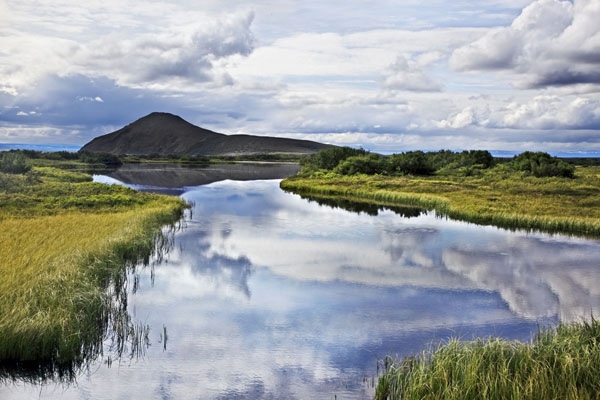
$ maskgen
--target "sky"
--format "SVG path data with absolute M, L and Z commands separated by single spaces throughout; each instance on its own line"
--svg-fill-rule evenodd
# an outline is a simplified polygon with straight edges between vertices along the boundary
M 94 137 L 111 132 L 153 111 L 172 112 L 199 126 L 228 134 L 256 134 L 307 139 L 383 152 L 449 149 L 485 149 L 499 151 L 600 152 L 600 0 L 486 0 L 355 0 L 351 1 L 231 0 L 175 1 L 107 0 L 73 1 L 0 0 L 0 143 L 61 144 L 83 145 Z

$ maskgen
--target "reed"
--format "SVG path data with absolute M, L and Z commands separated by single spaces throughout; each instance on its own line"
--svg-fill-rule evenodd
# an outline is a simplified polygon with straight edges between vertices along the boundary
M 420 355 L 406 358 L 394 362 L 389 358 L 384 361 L 387 370 L 379 377 L 375 398 L 379 400 L 388 399 L 461 399 L 537 399 L 541 400 L 562 399 L 600 399 L 600 323 L 592 318 L 590 322 L 580 322 L 559 325 L 556 329 L 541 329 L 530 344 L 494 338 L 480 339 L 470 342 L 464 342 L 454 339 L 434 350 L 424 352 Z

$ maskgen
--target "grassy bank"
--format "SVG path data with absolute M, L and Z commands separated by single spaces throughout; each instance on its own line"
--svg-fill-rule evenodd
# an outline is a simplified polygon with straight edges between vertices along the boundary
M 338 197 L 350 200 L 396 206 L 401 205 L 416 206 L 435 211 L 440 215 L 485 225 L 493 225 L 511 229 L 517 228 L 595 236 L 600 236 L 600 167 L 576 167 L 574 178 L 550 177 L 539 178 L 511 170 L 507 165 L 500 164 L 469 176 L 449 173 L 429 176 L 397 176 L 365 175 L 343 176 L 332 172 L 293 177 L 282 181 L 281 189 L 308 196 Z
M 122 289 L 126 266 L 148 259 L 155 250 L 157 242 L 164 240 L 161 227 L 179 220 L 186 205 L 178 198 L 143 193 L 119 186 L 110 186 L 91 182 L 91 176 L 48 167 L 35 167 L 25 174 L 0 174 L 0 317 L 0 376 L 38 369 L 50 376 L 63 368 L 68 371 L 102 351 L 101 345 L 109 326 L 119 317 L 115 297 L 108 293 L 118 294 Z
M 436 350 L 389 364 L 387 370 L 380 378 L 376 390 L 376 399 L 461 399 L 600 399 L 600 322 L 593 320 L 589 323 L 576 323 L 560 326 L 555 330 L 541 330 L 530 344 L 499 339 L 478 340 L 473 342 L 462 342 L 454 340 Z

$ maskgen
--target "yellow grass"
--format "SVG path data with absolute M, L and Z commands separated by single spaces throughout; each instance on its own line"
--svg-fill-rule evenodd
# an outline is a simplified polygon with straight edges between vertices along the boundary
M 4 185 L 0 190 L 0 378 L 16 369 L 22 371 L 24 363 L 50 363 L 50 374 L 55 366 L 81 364 L 87 357 L 99 354 L 103 337 L 114 313 L 115 301 L 108 293 L 109 288 L 119 291 L 128 264 L 147 259 L 155 249 L 156 241 L 162 238 L 161 227 L 175 222 L 181 217 L 185 204 L 180 198 L 141 193 L 122 187 L 89 183 L 89 175 L 64 173 L 58 170 L 40 168 L 35 173 L 42 176 L 26 178 L 22 176 L 1 176 Z
M 518 173 L 511 173 L 499 166 L 478 176 L 469 177 L 457 176 L 410 177 L 370 176 L 341 176 L 333 174 L 322 177 L 293 177 L 281 182 L 282 189 L 305 195 L 336 197 L 385 205 L 410 205 L 436 210 L 439 214 L 476 223 L 494 225 L 513 229 L 518 228 L 596 236 L 600 236 L 600 180 L 597 176 L 598 167 L 578 167 L 574 179 L 562 178 L 544 178 L 528 177 Z

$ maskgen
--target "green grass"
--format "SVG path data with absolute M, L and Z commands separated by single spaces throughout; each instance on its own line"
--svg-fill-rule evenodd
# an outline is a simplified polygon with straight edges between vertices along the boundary
M 178 198 L 138 192 L 117 185 L 111 186 L 92 182 L 89 175 L 46 167 L 36 168 L 26 174 L 0 174 L 0 310 L 0 376 L 26 375 L 36 369 L 50 375 L 67 372 L 99 354 L 108 329 L 117 320 L 128 319 L 123 314 L 123 286 L 127 267 L 141 261 L 147 261 L 159 243 L 165 243 L 161 226 L 173 224 L 181 218 L 186 203 Z
M 591 322 L 560 324 L 556 329 L 541 330 L 530 344 L 493 338 L 468 342 L 453 340 L 435 350 L 394 362 L 386 361 L 387 369 L 379 379 L 375 399 L 381 400 L 386 399 L 455 399 L 459 400 L 478 399 L 537 399 L 541 400 L 562 399 L 600 399 L 600 323 L 592 318 Z
M 556 177 L 538 178 L 513 171 L 505 165 L 498 165 L 488 170 L 483 170 L 472 176 L 446 174 L 427 177 L 401 176 L 340 176 L 333 173 L 316 173 L 310 176 L 298 176 L 286 179 L 281 184 L 282 189 L 307 196 L 341 197 L 350 200 L 368 202 L 384 205 L 401 205 L 416 206 L 435 211 L 440 215 L 485 225 L 492 225 L 512 229 L 524 229 L 592 236 L 600 236 L 600 167 L 577 167 L 574 179 Z

